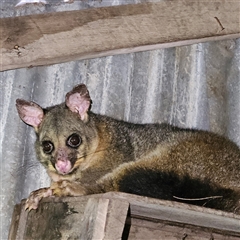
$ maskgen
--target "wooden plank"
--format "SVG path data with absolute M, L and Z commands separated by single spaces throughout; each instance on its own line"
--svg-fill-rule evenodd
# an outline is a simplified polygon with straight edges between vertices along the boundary
M 231 236 L 236 236 L 240 237 L 240 216 L 227 213 L 224 212 L 206 208 L 174 202 L 148 198 L 131 195 L 123 193 L 114 193 L 110 192 L 105 194 L 104 197 L 109 198 L 126 199 L 129 201 L 130 205 L 131 218 L 147 219 L 155 222 L 156 221 L 172 223 L 169 225 L 181 225 L 196 226 L 205 229 L 211 229 L 215 233 L 219 233 Z
M 25 201 L 22 201 L 20 205 L 21 207 L 21 209 L 19 219 L 19 223 L 16 234 L 16 238 L 14 239 L 19 240 L 24 239 L 24 234 L 27 222 L 27 218 L 28 214 L 25 210 Z M 9 237 L 9 240 L 12 240 L 12 238 L 10 239 Z
M 122 238 L 123 232 L 125 225 L 128 212 L 129 208 L 129 202 L 116 199 L 110 199 L 110 203 L 109 204 L 106 224 L 105 229 L 105 234 L 104 238 L 105 240 L 112 239 L 121 240 Z
M 184 1 L 180 0 L 166 1 L 159 0 L 153 2 L 130 5 L 124 5 L 67 12 L 60 12 L 48 14 L 43 14 L 0 19 L 0 46 L 1 50 L 0 67 L 0 71 L 18 68 L 52 64 L 57 63 L 124 53 L 150 50 L 165 47 L 169 47 L 178 46 L 202 42 L 236 38 L 240 38 L 240 26 L 239 22 L 240 2 L 236 1 L 215 0 L 209 1 L 202 0 L 196 1 Z
M 89 198 L 84 214 L 84 218 L 81 225 L 80 232 L 80 239 L 89 239 L 89 240 L 93 239 L 97 240 L 110 239 L 121 239 L 123 232 L 128 211 L 129 205 L 128 201 L 120 201 L 116 199 L 111 200 L 104 198 L 96 199 L 98 198 Z
M 181 226 L 168 224 L 167 222 L 160 222 L 148 221 L 140 219 L 135 218 L 131 218 L 131 226 L 127 240 L 139 239 L 160 239 L 177 240 L 182 239 L 189 240 L 187 239 L 196 240 L 211 240 L 209 239 L 216 240 L 239 240 L 239 237 L 235 236 L 230 236 L 223 233 L 221 234 L 213 232 L 210 228 L 203 228 L 195 226 L 179 225 Z
M 22 238 L 17 238 L 20 240 L 24 239 L 28 240 L 33 239 L 33 240 L 37 239 L 52 240 L 68 239 L 63 237 L 63 230 L 65 226 L 73 225 L 68 221 L 68 216 L 72 214 L 69 208 L 67 203 L 58 202 L 53 204 L 52 203 L 48 204 L 45 203 L 41 205 L 37 211 L 32 210 L 29 212 L 26 211 L 28 215 L 27 218 L 26 226 L 24 230 L 24 234 Z
M 16 238 L 11 238 L 11 240 L 15 239 L 20 240 L 40 239 L 49 240 L 72 239 L 79 239 L 79 229 L 81 226 L 81 218 L 83 218 L 84 210 L 87 204 L 88 198 L 89 197 L 85 197 L 76 199 L 74 197 L 71 199 L 76 201 L 67 202 L 60 198 L 55 198 L 43 199 L 46 201 L 42 201 L 37 210 L 31 210 L 30 212 L 23 210 L 26 217 L 22 220 L 26 220 L 26 225 L 22 225 L 20 220 L 19 231 L 22 234 L 18 234 Z
M 174 201 L 162 200 L 160 199 L 147 197 L 136 195 L 120 192 L 108 192 L 101 195 L 99 194 L 101 197 L 111 199 L 119 199 L 126 200 L 132 205 L 136 205 L 140 203 L 145 204 L 151 206 L 148 204 L 159 205 L 178 209 L 182 209 L 182 211 L 194 211 L 205 214 L 210 214 L 223 217 L 232 218 L 238 220 L 239 223 L 240 219 L 240 216 L 230 212 L 227 212 L 210 208 L 203 207 L 195 205 L 184 203 Z M 94 195 L 98 197 L 98 194 Z
M 17 232 L 19 224 L 20 216 L 22 207 L 21 204 L 17 204 L 16 206 L 15 204 L 14 210 L 12 215 L 12 219 L 11 224 L 9 231 L 9 238 L 7 239 L 15 239 L 15 237 L 17 234 Z
M 61 239 L 122 239 L 129 239 L 141 239 L 141 235 L 148 239 L 156 239 L 155 235 L 160 237 L 157 239 L 182 239 L 186 233 L 189 239 L 210 239 L 211 235 L 216 239 L 240 239 L 240 216 L 210 209 L 180 203 L 149 198 L 123 193 L 111 192 L 104 194 L 100 194 L 78 197 L 54 198 L 47 198 L 42 200 L 37 210 L 33 210 L 30 212 L 24 211 L 24 202 L 22 202 L 20 214 L 14 214 L 19 217 L 19 221 L 13 217 L 12 222 L 12 231 L 10 231 L 9 239 L 42 239 L 46 240 Z M 126 221 L 127 212 L 128 216 Z
M 131 217 L 135 218 L 148 219 L 152 219 L 171 223 L 171 225 L 184 225 L 193 226 L 205 229 L 211 229 L 212 232 L 219 233 L 223 233 L 227 235 L 232 235 L 240 237 L 240 220 L 219 216 L 215 216 L 212 214 L 202 213 L 194 211 L 188 210 L 184 210 L 165 206 L 149 204 L 143 204 L 138 203 L 138 204 L 130 204 L 131 213 Z

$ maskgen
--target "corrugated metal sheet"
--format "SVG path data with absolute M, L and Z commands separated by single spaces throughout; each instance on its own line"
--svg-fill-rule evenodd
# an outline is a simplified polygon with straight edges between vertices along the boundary
M 210 130 L 227 136 L 240 146 L 240 39 L 224 41 L 201 44 L 189 46 L 99 58 L 90 60 L 79 61 L 43 67 L 13 70 L 0 73 L 1 86 L 0 90 L 1 100 L 1 134 L 0 138 L 1 144 L 1 207 L 0 211 L 1 221 L 1 239 L 6 239 L 14 205 L 19 202 L 22 198 L 26 198 L 31 191 L 44 186 L 48 186 L 49 181 L 44 169 L 36 160 L 33 146 L 35 137 L 33 129 L 27 126 L 20 121 L 15 108 L 15 98 L 22 98 L 35 101 L 44 107 L 62 102 L 66 93 L 75 85 L 79 83 L 84 83 L 88 85 L 93 102 L 92 110 L 98 113 L 105 114 L 117 118 L 139 123 L 146 122 L 167 122 L 184 127 L 191 127 Z M 7 1 L 2 1 L 2 17 L 21 15 L 32 13 L 78 9 L 97 6 L 106 6 L 111 1 L 85 1 L 62 5 L 56 2 L 52 5 L 41 7 L 29 7 L 18 10 L 12 8 L 18 1 Z M 113 1 L 113 4 L 132 3 L 135 1 Z

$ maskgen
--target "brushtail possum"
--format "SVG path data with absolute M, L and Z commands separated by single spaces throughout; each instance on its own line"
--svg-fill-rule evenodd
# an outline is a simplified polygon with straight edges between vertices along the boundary
M 36 140 L 35 147 L 38 159 L 45 167 L 52 181 L 50 187 L 37 190 L 31 193 L 26 202 L 26 209 L 36 209 L 41 198 L 51 196 L 76 196 L 114 191 L 119 191 L 161 199 L 180 201 L 233 212 L 240 215 L 240 150 L 236 144 L 222 136 L 205 131 L 180 128 L 166 124 L 135 124 L 122 121 L 91 112 L 91 99 L 85 84 L 79 84 L 67 93 L 64 103 L 44 109 L 35 103 L 17 99 L 16 105 L 20 118 L 27 124 L 33 127 L 36 133 Z

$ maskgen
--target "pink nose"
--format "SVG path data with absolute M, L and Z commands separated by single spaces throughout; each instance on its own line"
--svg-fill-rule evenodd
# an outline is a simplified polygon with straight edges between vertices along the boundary
M 55 167 L 57 171 L 61 174 L 65 174 L 69 173 L 69 170 L 70 172 L 72 165 L 71 167 L 71 163 L 69 159 L 68 154 L 66 150 L 62 148 L 59 148 L 57 151 L 56 162 Z
M 66 174 L 69 173 L 70 169 L 71 171 L 71 165 L 70 161 L 64 161 L 60 160 L 58 161 L 57 161 L 56 165 L 55 165 L 58 172 L 62 174 Z

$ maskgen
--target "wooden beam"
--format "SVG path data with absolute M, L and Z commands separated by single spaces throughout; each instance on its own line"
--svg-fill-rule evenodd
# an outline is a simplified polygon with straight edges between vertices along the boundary
M 14 220 L 11 225 L 9 232 L 8 240 L 9 239 L 24 239 L 24 233 L 26 226 L 27 220 L 27 216 L 28 214 L 26 210 L 25 212 L 25 202 L 24 200 L 19 204 L 17 204 L 14 208 L 13 214 L 12 215 L 12 219 L 14 219 Z
M 17 230 L 19 229 L 18 226 L 19 226 L 19 222 L 21 214 L 22 207 L 21 204 L 17 204 L 16 206 L 15 204 L 14 210 L 12 216 L 12 220 L 11 227 L 9 231 L 9 239 L 13 239 L 16 238 L 17 234 Z M 24 226 L 23 229 L 25 229 Z
M 206 228 L 210 229 L 214 232 L 224 232 L 229 234 L 233 233 L 239 237 L 240 237 L 240 216 L 225 212 L 213 209 L 180 203 L 178 202 L 168 201 L 150 198 L 145 198 L 140 196 L 132 195 L 125 193 L 113 192 L 110 192 L 103 194 L 102 198 L 112 199 L 116 199 L 129 202 L 129 206 L 131 214 L 129 215 L 133 218 L 146 219 L 150 220 L 155 221 L 171 222 L 172 225 L 176 224 L 189 225 L 196 226 L 200 228 Z
M 47 240 L 60 239 L 140 239 L 143 237 L 147 239 L 227 239 L 235 240 L 240 239 L 240 216 L 216 210 L 176 202 L 160 200 L 123 193 L 113 192 L 79 197 L 53 198 L 47 198 L 42 200 L 37 210 L 25 211 L 24 202 L 15 208 L 9 234 L 9 239 L 42 239 Z
M 0 49 L 1 47 L 0 71 L 18 68 L 46 65 L 70 61 L 138 51 L 143 51 L 166 47 L 180 46 L 202 42 L 236 38 L 240 38 L 240 25 L 239 21 L 240 3 L 239 1 L 212 0 L 208 1 L 203 0 L 195 1 L 179 1 L 181 0 L 165 1 L 159 0 L 152 3 L 147 3 L 99 8 L 94 8 L 85 10 L 34 15 L 0 19 Z
M 233 221 L 233 219 L 228 217 L 224 217 L 211 214 L 205 212 L 203 213 L 190 210 L 186 210 L 184 211 L 181 209 L 164 206 L 158 205 L 153 205 L 147 204 L 140 203 L 136 204 L 130 204 L 131 211 L 131 215 L 137 218 L 141 217 L 142 218 L 152 219 L 164 221 L 173 222 L 176 224 L 182 224 L 195 226 L 204 228 L 208 228 L 212 229 L 216 232 L 223 232 L 228 233 L 226 232 L 233 233 L 231 232 L 237 233 L 240 237 L 240 228 L 239 221 Z
M 123 232 L 127 216 L 129 205 L 128 201 L 121 201 L 117 199 L 113 199 L 99 198 L 101 199 L 94 198 L 90 198 L 86 206 L 84 213 L 84 217 L 79 231 L 80 235 L 79 239 L 84 239 L 88 240 L 93 239 L 100 240 L 117 239 L 121 240 Z

